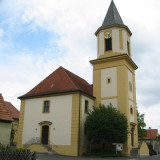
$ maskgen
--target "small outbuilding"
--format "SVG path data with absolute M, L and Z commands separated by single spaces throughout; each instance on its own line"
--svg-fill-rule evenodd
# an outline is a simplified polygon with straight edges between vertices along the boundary
M 5 145 L 5 146 L 10 145 L 10 138 L 11 132 L 12 122 L 13 120 L 9 111 L 7 107 L 3 98 L 2 94 L 0 94 L 0 144 Z

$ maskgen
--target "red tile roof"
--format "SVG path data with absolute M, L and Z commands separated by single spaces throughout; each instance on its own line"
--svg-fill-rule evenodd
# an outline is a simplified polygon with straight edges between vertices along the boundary
M 147 129 L 147 137 L 144 139 L 149 139 L 147 140 L 154 139 L 158 134 L 158 130 L 156 129 Z
M 5 101 L 6 106 L 10 112 L 11 115 L 13 119 L 19 119 L 19 111 L 9 102 Z
M 48 94 L 61 93 L 67 92 L 80 91 L 87 94 L 88 95 L 93 97 L 93 85 L 90 85 L 88 82 L 76 75 L 62 67 L 60 67 L 57 69 L 47 77 L 31 90 L 26 94 L 18 98 L 24 98 L 36 96 L 44 95 Z
M 7 108 L 3 98 L 2 94 L 0 94 L 0 120 L 4 120 L 11 121 L 13 120 L 9 111 L 8 108 Z

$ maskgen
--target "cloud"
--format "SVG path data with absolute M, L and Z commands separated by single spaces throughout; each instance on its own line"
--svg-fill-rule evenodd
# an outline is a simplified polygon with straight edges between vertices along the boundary
M 159 104 L 153 105 L 152 104 L 152 108 L 140 107 L 137 109 L 141 112 L 139 113 L 144 113 L 145 115 L 145 116 L 144 120 L 147 125 L 146 128 L 152 127 L 150 128 L 155 129 L 160 129 L 160 127 L 159 123 L 156 123 L 160 121 L 159 120 L 160 110 L 158 106 L 160 106 L 160 102 Z
M 4 1 L 1 1 L 0 12 L 0 73 L 1 71 L 0 80 L 1 92 L 3 93 L 5 98 L 9 100 L 19 108 L 19 102 L 16 98 L 30 90 L 59 66 L 63 66 L 73 72 L 92 83 L 92 67 L 88 61 L 92 59 L 96 59 L 97 47 L 95 32 L 101 25 L 108 8 L 110 1 L 102 0 L 100 2 L 96 0 L 53 0 L 14 0 L 11 4 L 9 0 Z M 138 105 L 142 112 L 145 111 L 147 119 L 151 119 L 152 115 L 147 113 L 151 112 L 151 108 L 154 108 L 155 118 L 159 121 L 155 112 L 160 103 L 158 95 L 160 94 L 160 86 L 159 82 L 160 76 L 160 65 L 159 61 L 160 57 L 159 53 L 160 31 L 160 21 L 159 17 L 160 11 L 160 0 L 149 1 L 151 0 L 133 0 L 129 1 L 125 0 L 120 1 L 115 0 L 116 5 L 125 24 L 129 27 L 133 34 L 131 43 L 132 49 L 132 58 L 139 67 L 136 72 L 137 100 Z

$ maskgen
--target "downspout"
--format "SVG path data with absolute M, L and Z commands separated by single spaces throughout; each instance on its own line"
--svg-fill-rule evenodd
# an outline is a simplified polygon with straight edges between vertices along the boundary
M 78 138 L 78 156 L 80 156 L 80 114 L 81 108 L 80 110 L 81 106 L 81 93 L 79 93 L 79 125 L 78 123 L 79 127 Z

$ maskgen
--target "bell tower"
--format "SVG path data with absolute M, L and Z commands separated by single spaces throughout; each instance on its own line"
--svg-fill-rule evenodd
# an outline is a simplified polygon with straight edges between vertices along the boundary
M 107 13 L 103 22 L 102 26 L 99 28 L 98 29 L 95 34 L 97 37 L 97 45 L 98 43 L 97 50 L 97 58 L 102 58 L 120 54 L 127 53 L 131 58 L 130 42 L 130 38 L 132 34 L 128 27 L 125 25 L 124 24 L 115 5 L 113 1 L 112 1 L 110 5 Z
M 131 43 L 130 39 L 132 34 L 128 27 L 124 24 L 117 9 L 113 0 L 112 0 L 108 10 L 101 27 L 98 28 L 95 34 L 97 37 L 97 59 L 89 61 L 93 66 L 93 96 L 96 96 L 95 103 L 97 107 L 100 103 L 102 104 L 109 105 L 110 103 L 121 112 L 125 114 L 128 120 L 129 132 L 127 141 L 124 145 L 124 155 L 130 155 L 131 148 L 137 148 L 138 146 L 137 120 L 136 99 L 135 75 L 135 71 L 138 67 L 133 61 L 131 55 L 131 46 L 130 48 Z

